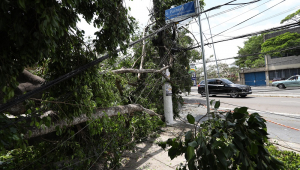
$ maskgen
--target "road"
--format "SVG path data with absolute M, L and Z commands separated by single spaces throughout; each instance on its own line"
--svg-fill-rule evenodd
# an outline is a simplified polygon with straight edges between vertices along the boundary
M 232 110 L 236 107 L 242 107 L 244 106 L 249 108 L 249 113 L 257 112 L 267 120 L 267 124 L 269 136 L 271 138 L 300 144 L 300 88 L 288 89 L 284 90 L 276 88 L 268 87 L 252 87 L 253 94 L 248 96 L 245 98 L 230 98 L 229 96 L 223 95 L 214 97 L 210 96 L 209 99 L 212 100 L 216 100 L 221 102 L 220 109 L 228 109 Z M 192 87 L 190 95 L 184 98 L 185 102 L 190 103 L 201 103 L 206 105 L 206 98 L 197 93 L 197 87 Z

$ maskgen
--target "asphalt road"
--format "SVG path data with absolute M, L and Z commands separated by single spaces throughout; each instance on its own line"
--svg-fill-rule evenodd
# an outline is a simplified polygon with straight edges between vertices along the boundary
M 230 98 L 229 96 L 223 95 L 214 97 L 210 96 L 208 100 L 219 100 L 221 103 L 220 109 L 229 109 L 231 110 L 237 107 L 242 107 L 244 106 L 249 108 L 249 113 L 257 112 L 267 120 L 267 124 L 269 136 L 271 138 L 277 139 L 281 141 L 287 141 L 300 144 L 300 88 L 288 89 L 282 89 L 266 87 L 252 87 L 253 94 L 244 98 Z M 185 102 L 190 103 L 201 103 L 206 105 L 206 98 L 197 93 L 197 87 L 192 87 L 190 95 L 184 98 Z

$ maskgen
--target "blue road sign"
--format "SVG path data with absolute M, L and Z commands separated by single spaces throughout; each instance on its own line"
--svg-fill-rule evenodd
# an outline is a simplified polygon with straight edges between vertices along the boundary
M 195 13 L 195 9 L 194 2 L 192 1 L 190 2 L 189 2 L 179 6 L 166 10 L 165 11 L 165 19 L 167 23 L 180 21 L 184 19 L 188 18 L 194 15 Z
M 195 80 L 196 80 L 196 77 L 193 77 L 190 79 Z

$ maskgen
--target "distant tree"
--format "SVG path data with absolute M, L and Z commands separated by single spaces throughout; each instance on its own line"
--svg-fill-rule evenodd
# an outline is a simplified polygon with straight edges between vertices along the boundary
M 283 24 L 281 23 L 290 22 L 298 22 L 300 18 L 300 9 L 295 12 L 287 16 L 282 20 L 281 21 L 280 23 Z
M 239 70 L 238 67 L 234 66 L 230 66 L 229 64 L 222 62 L 218 62 L 218 66 L 220 77 L 221 78 L 226 78 L 232 81 L 236 81 L 238 77 Z M 218 78 L 217 65 L 213 64 L 211 64 L 207 66 L 207 77 L 210 78 Z M 204 74 L 203 67 L 201 66 L 199 67 L 197 67 L 196 72 L 197 78 L 197 82 L 198 82 L 204 79 Z M 208 64 L 209 63 L 214 62 L 213 54 L 206 60 Z
M 270 53 L 270 55 L 279 57 L 286 56 L 295 55 L 299 55 L 299 50 L 297 49 L 286 50 L 282 51 L 284 49 L 291 47 L 298 46 L 300 43 L 300 34 L 298 33 L 293 33 L 287 32 L 285 33 L 280 35 L 269 39 L 267 40 L 261 45 L 263 54 L 264 53 Z M 272 52 L 272 51 L 276 51 L 277 52 Z
M 240 57 L 236 59 L 235 64 L 241 68 L 250 68 L 263 67 L 265 63 L 264 58 L 263 56 L 254 55 L 250 55 L 253 54 L 261 52 L 261 45 L 263 42 L 263 35 L 257 35 L 259 36 L 254 36 L 250 37 L 247 41 L 244 42 L 244 47 L 237 47 L 239 48 L 238 55 L 241 56 L 249 55 L 251 56 L 244 57 Z

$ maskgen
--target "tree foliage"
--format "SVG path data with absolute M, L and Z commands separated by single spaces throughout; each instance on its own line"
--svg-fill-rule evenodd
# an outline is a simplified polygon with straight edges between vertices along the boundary
M 263 42 L 263 35 L 257 35 L 259 36 L 254 36 L 250 37 L 247 41 L 244 42 L 244 47 L 237 47 L 239 48 L 238 55 L 241 56 L 236 59 L 235 64 L 241 68 L 252 68 L 263 67 L 265 64 L 264 58 L 263 56 L 255 55 L 251 55 L 253 54 L 260 53 L 261 51 L 261 45 Z M 251 56 L 248 56 L 249 55 Z
M 187 119 L 189 123 L 194 125 L 195 128 L 185 133 L 184 139 L 178 138 L 169 139 L 165 141 L 158 143 L 164 150 L 168 145 L 168 154 L 171 159 L 183 154 L 185 155 L 186 163 L 181 165 L 178 169 L 185 170 L 187 169 L 192 170 L 201 169 L 205 170 L 212 169 L 230 169 L 234 170 L 239 169 L 245 169 L 250 170 L 257 169 L 262 170 L 273 169 L 271 170 L 283 169 L 283 163 L 279 161 L 270 154 L 266 148 L 267 136 L 268 135 L 265 120 L 257 113 L 249 114 L 246 107 L 235 108 L 232 112 L 221 112 L 217 111 L 220 105 L 220 101 L 216 101 L 214 105 L 215 112 L 209 113 L 213 118 L 202 122 L 199 127 L 199 121 L 195 121 L 195 118 L 191 115 L 187 115 Z
M 23 106 L 15 118 L 11 118 L 10 112 L 0 113 L 1 135 L 0 142 L 2 166 L 6 169 L 54 169 L 67 167 L 80 169 L 99 164 L 105 169 L 111 169 L 119 166 L 123 151 L 133 149 L 135 142 L 144 138 L 163 124 L 159 117 L 152 117 L 142 112 L 138 112 L 128 115 L 121 115 L 90 120 L 73 126 L 60 128 L 56 127 L 55 132 L 27 140 L 24 136 L 31 135 L 29 129 L 49 127 L 59 120 L 69 121 L 84 114 L 90 116 L 98 109 L 133 103 L 141 105 L 163 115 L 162 91 L 161 86 L 163 82 L 161 75 L 148 73 L 143 74 L 139 80 L 136 73 L 115 74 L 109 70 L 125 68 L 137 68 L 140 63 L 141 45 L 136 45 L 131 53 L 126 53 L 126 48 L 129 41 L 138 39 L 142 35 L 134 33 L 137 26 L 134 19 L 128 15 L 128 11 L 121 0 L 104 1 L 100 0 L 92 1 L 65 0 L 59 1 L 41 0 L 27 1 L 21 0 L 17 1 L 1 1 L 0 22 L 0 34 L 2 38 L 0 48 L 1 53 L 0 78 L 0 104 L 5 103 L 20 94 L 15 93 L 20 86 L 20 75 L 24 69 L 43 78 L 45 84 L 50 82 L 100 57 L 105 53 L 110 54 L 110 58 L 80 74 L 58 84 L 43 92 L 38 100 L 31 98 L 20 104 Z M 169 52 L 164 55 L 167 62 L 162 64 L 173 66 L 170 70 L 172 77 L 174 109 L 175 113 L 178 101 L 182 100 L 178 94 L 181 89 L 190 90 L 191 82 L 188 73 L 188 67 L 189 61 L 199 57 L 197 51 L 192 51 L 176 53 L 170 50 L 173 46 L 172 32 L 175 28 L 164 31 L 168 33 L 162 39 L 166 42 L 164 48 Z M 160 62 L 158 46 L 154 46 L 153 40 L 146 44 L 145 69 L 159 69 L 163 66 Z M 85 32 L 75 27 L 79 20 L 79 16 L 98 29 L 95 33 L 95 38 L 85 41 Z M 175 4 L 185 3 L 186 1 L 176 0 L 163 2 L 159 9 L 158 21 L 164 21 L 164 10 Z M 177 30 L 180 38 L 177 39 L 176 46 L 188 46 L 191 41 L 183 31 Z M 150 31 L 153 31 L 164 25 L 164 22 L 157 22 Z M 123 53 L 114 53 L 116 47 L 121 47 Z
M 291 14 L 290 14 L 283 19 L 282 19 L 280 23 L 281 23 L 281 24 L 289 21 L 298 22 L 299 20 L 300 13 L 300 9 L 295 12 Z
M 230 80 L 231 81 L 236 81 L 238 77 L 239 70 L 238 67 L 222 62 L 218 62 L 218 66 L 220 78 L 226 78 Z M 212 64 L 207 67 L 207 78 L 218 78 L 218 73 L 217 66 L 216 64 Z M 204 73 L 202 65 L 199 67 L 197 67 L 196 72 L 197 78 L 197 82 L 200 82 L 202 79 L 203 81 Z M 212 55 L 205 61 L 208 63 L 215 63 L 213 55 Z
M 267 40 L 261 45 L 263 54 L 264 53 L 266 53 L 270 52 L 270 55 L 280 57 L 290 55 L 295 55 L 293 54 L 299 55 L 299 53 L 297 49 L 286 50 L 282 51 L 281 50 L 291 47 L 294 47 L 299 45 L 300 41 L 300 34 L 298 33 L 293 33 L 287 32 L 285 33 L 269 39 Z

